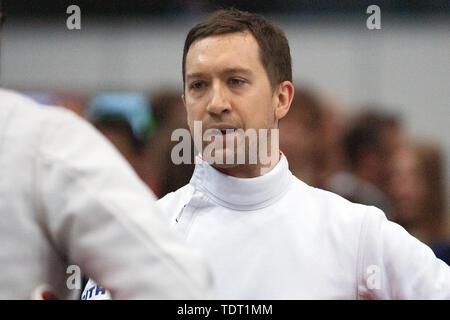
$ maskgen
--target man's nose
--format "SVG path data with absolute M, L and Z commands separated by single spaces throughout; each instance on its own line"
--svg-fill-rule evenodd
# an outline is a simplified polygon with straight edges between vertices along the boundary
M 227 98 L 225 90 L 220 84 L 214 84 L 212 89 L 211 92 L 211 98 L 207 108 L 207 112 L 218 115 L 229 112 L 231 110 L 231 106 Z

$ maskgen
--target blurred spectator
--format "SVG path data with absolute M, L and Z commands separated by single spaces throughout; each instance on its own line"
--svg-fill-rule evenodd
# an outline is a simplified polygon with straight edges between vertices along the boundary
M 280 132 L 280 148 L 289 160 L 290 169 L 296 177 L 314 187 L 325 188 L 330 177 L 342 170 L 343 162 L 342 140 L 345 126 L 345 116 L 338 101 L 306 87 L 297 88 L 288 114 L 279 122 Z
M 128 161 L 142 180 L 150 187 L 155 194 L 158 194 L 158 184 L 157 171 L 146 153 L 148 141 L 155 130 L 155 122 L 152 116 L 152 111 L 148 100 L 144 95 L 137 93 L 99 93 L 92 98 L 85 111 L 86 118 L 94 124 L 98 130 L 104 134 L 115 146 Z
M 188 129 L 187 122 L 187 114 L 181 98 L 181 93 L 170 90 L 166 90 L 155 94 L 151 100 L 151 102 L 154 112 L 157 129 L 152 139 L 151 147 L 155 158 L 154 162 L 157 163 L 160 178 L 159 181 L 159 191 L 157 195 L 161 197 L 180 188 L 188 183 L 192 175 L 194 168 L 194 149 L 192 146 L 191 155 L 191 164 L 183 164 L 175 165 L 171 159 L 171 150 L 179 141 L 171 141 L 171 135 L 173 131 L 179 128 L 184 128 Z
M 317 179 L 318 183 L 318 187 L 325 189 L 329 180 L 337 173 L 343 170 L 345 166 L 344 151 L 343 153 L 342 142 L 344 137 L 347 115 L 344 111 L 344 107 L 337 97 L 333 97 L 322 94 L 319 97 L 319 102 L 322 109 L 322 121 L 319 141 L 318 142 L 319 152 L 320 156 L 317 160 L 318 171 L 318 175 Z
M 350 123 L 349 128 L 343 139 L 343 148 L 347 164 L 347 170 L 336 174 L 329 180 L 327 189 L 339 194 L 353 202 L 369 205 L 373 205 L 381 209 L 388 215 L 390 211 L 389 202 L 383 191 L 385 188 L 385 179 L 387 159 L 395 146 L 399 145 L 403 138 L 403 132 L 399 121 L 396 117 L 377 111 L 365 111 L 354 118 Z
M 171 141 L 171 133 L 178 128 L 187 128 L 186 119 L 187 115 L 181 98 L 181 94 L 170 90 L 157 92 L 149 101 L 143 94 L 129 93 L 100 93 L 93 97 L 88 106 L 85 113 L 87 118 L 112 142 L 130 163 L 142 180 L 148 185 L 158 198 L 181 187 L 189 182 L 194 168 L 193 164 L 186 164 L 174 165 L 171 159 L 171 150 L 179 141 Z M 194 150 L 192 150 L 192 160 L 194 156 Z
M 289 111 L 285 117 L 279 122 L 280 134 L 280 148 L 289 160 L 289 167 L 292 173 L 298 178 L 310 185 L 314 186 L 318 185 L 318 168 L 320 137 L 322 126 L 323 111 L 314 92 L 309 89 L 303 88 L 297 88 Z
M 388 193 L 392 206 L 392 219 L 403 226 L 411 234 L 423 242 L 431 246 L 436 245 L 436 249 L 443 254 L 447 249 L 447 254 L 450 247 L 450 226 L 446 203 L 445 177 L 443 170 L 443 161 L 440 149 L 435 145 L 427 143 L 409 143 L 399 148 L 394 152 L 390 163 Z M 447 257 L 447 264 L 450 260 L 450 256 Z

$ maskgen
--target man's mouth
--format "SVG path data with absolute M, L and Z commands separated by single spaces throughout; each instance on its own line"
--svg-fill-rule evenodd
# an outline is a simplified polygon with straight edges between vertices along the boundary
M 236 135 L 238 132 L 239 128 L 238 128 L 232 126 L 220 125 L 216 127 L 212 126 L 206 130 L 205 135 L 206 137 L 221 136 L 223 137 L 231 135 Z
M 225 128 L 221 127 L 223 128 L 211 128 L 207 130 L 204 134 L 204 137 L 205 141 L 216 141 L 223 144 L 225 146 L 229 143 L 235 143 L 235 139 L 239 139 L 241 129 L 237 128 Z
M 238 130 L 237 129 L 231 128 L 227 129 L 223 129 L 219 130 L 222 134 L 223 135 L 234 133 Z

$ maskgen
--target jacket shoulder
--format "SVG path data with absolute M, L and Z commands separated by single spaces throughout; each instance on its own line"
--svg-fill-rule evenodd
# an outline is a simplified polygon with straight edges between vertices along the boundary
M 380 209 L 376 207 L 352 202 L 335 193 L 325 190 L 313 187 L 308 185 L 296 178 L 295 177 L 294 186 L 294 192 L 293 196 L 299 198 L 299 194 L 305 205 L 310 211 L 318 213 L 328 220 L 337 222 L 341 222 L 345 224 L 361 223 L 369 216 L 377 220 L 381 220 L 386 219 L 385 213 Z

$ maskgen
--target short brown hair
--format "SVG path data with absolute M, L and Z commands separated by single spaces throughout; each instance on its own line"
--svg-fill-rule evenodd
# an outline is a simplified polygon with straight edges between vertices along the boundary
M 262 64 L 265 69 L 272 87 L 273 88 L 280 83 L 284 81 L 292 81 L 292 73 L 291 58 L 288 40 L 281 29 L 273 25 L 260 15 L 255 14 L 234 9 L 222 9 L 214 12 L 207 20 L 196 25 L 189 31 L 184 44 L 182 67 L 183 89 L 185 85 L 185 71 L 186 57 L 190 47 L 196 40 L 202 39 L 210 36 L 249 31 L 258 43 L 260 56 Z

